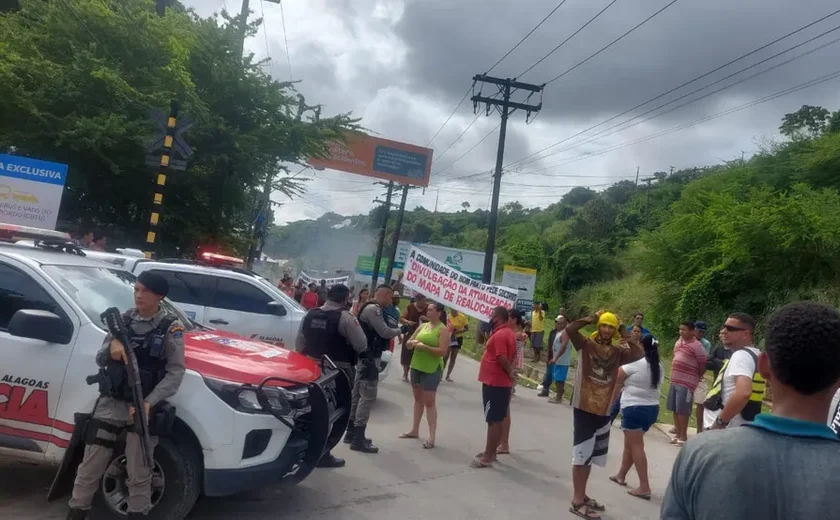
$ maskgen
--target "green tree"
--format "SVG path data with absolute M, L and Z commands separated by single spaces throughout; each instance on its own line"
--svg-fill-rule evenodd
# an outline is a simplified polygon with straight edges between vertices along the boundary
M 793 138 L 804 132 L 809 137 L 816 137 L 824 132 L 831 117 L 831 115 L 827 109 L 817 106 L 803 105 L 799 110 L 785 115 L 779 129 L 780 133 L 788 137 Z
M 0 14 L 0 96 L 5 114 L 0 120 L 0 150 L 69 164 L 69 172 L 59 218 L 66 223 L 109 227 L 128 242 L 143 243 L 152 199 L 154 172 L 145 165 L 146 147 L 155 131 L 149 109 L 166 109 L 171 99 L 180 100 L 182 114 L 189 114 L 197 123 L 185 137 L 195 151 L 186 172 L 175 172 L 167 178 L 162 244 L 166 251 L 189 250 L 200 243 L 210 241 L 239 248 L 254 214 L 254 203 L 266 182 L 289 194 L 299 193 L 304 186 L 284 176 L 284 164 L 302 162 L 307 156 L 323 154 L 325 143 L 355 128 L 355 122 L 345 115 L 315 120 L 298 111 L 300 101 L 290 84 L 274 82 L 250 56 L 241 60 L 236 54 L 237 29 L 230 19 L 203 18 L 176 3 L 163 18 L 156 15 L 154 0 L 74 0 L 51 2 L 33 0 L 23 3 L 20 10 Z M 259 20 L 249 25 L 247 34 L 254 35 Z

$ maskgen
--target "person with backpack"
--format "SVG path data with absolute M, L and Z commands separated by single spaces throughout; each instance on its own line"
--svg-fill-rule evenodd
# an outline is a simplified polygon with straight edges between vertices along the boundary
M 751 421 L 760 412 L 766 382 L 757 371 L 757 361 L 760 351 L 753 345 L 754 339 L 755 321 L 750 315 L 743 313 L 731 313 L 725 322 L 720 332 L 720 338 L 725 348 L 732 352 L 731 357 L 723 361 L 723 365 L 708 393 L 704 406 L 704 429 L 721 429 L 738 426 Z

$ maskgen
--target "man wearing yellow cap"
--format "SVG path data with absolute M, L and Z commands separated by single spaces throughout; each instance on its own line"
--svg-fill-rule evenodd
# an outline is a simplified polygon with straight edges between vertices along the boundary
M 605 467 L 609 441 L 610 425 L 609 408 L 619 366 L 644 358 L 644 349 L 630 337 L 616 314 L 601 310 L 596 314 L 573 321 L 565 330 L 578 353 L 574 393 L 572 401 L 573 411 L 573 482 L 574 494 L 570 511 L 578 516 L 590 519 L 601 518 L 597 512 L 606 509 L 603 505 L 586 495 L 586 487 L 592 463 Z M 597 323 L 597 330 L 588 337 L 581 334 L 580 329 Z

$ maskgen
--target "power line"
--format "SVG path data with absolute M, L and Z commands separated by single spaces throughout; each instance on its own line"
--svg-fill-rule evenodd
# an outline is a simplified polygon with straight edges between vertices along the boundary
M 568 37 L 546 54 L 541 58 L 518 75 L 517 78 L 520 78 L 537 66 L 559 49 L 565 44 L 599 17 L 619 0 L 612 0 L 611 2 Z
M 445 168 L 433 173 L 438 175 L 449 169 L 471 152 L 479 145 L 497 130 L 498 130 L 502 123 L 500 123 L 495 127 L 483 137 L 469 149 L 460 156 L 454 161 Z
M 630 112 L 659 99 L 688 85 L 702 79 L 739 61 L 752 55 L 796 34 L 840 13 L 840 9 L 833 12 L 761 46 L 726 63 L 669 90 L 633 107 L 568 137 L 564 139 L 530 154 L 518 160 L 509 163 L 506 167 L 510 167 L 532 157 L 557 146 L 587 132 L 616 119 Z
M 787 89 L 715 114 L 709 115 L 664 131 L 654 134 L 626 143 L 612 147 L 596 152 L 584 154 L 570 159 L 570 160 L 557 166 L 560 166 L 595 156 L 602 155 L 623 148 L 660 137 L 715 119 L 767 102 L 834 79 L 840 78 L 840 69 L 833 72 Z
M 517 43 L 505 54 L 490 67 L 484 74 L 487 75 L 522 44 L 526 40 L 564 4 L 565 4 L 567 0 L 563 0 L 557 4 L 548 14 Z
M 263 0 L 260 0 L 260 5 L 262 20 L 264 39 L 266 50 L 266 55 L 268 59 L 269 70 L 270 72 L 271 61 L 269 43 L 267 32 L 267 25 L 264 11 L 264 7 Z
M 426 145 L 428 148 L 434 140 L 448 123 L 466 99 L 469 95 L 471 91 L 471 88 L 468 88 L 466 92 L 459 102 L 449 115 L 444 122 L 438 129 Z
M 548 14 L 517 43 L 489 68 L 484 74 L 488 74 L 493 70 L 517 48 L 525 41 L 557 11 L 568 0 L 562 0 L 559 4 L 552 9 Z M 436 138 L 451 119 L 463 103 L 471 93 L 471 88 L 468 88 L 462 98 L 443 123 L 434 134 L 425 147 L 429 147 Z
M 817 47 L 776 64 L 732 83 L 716 89 L 701 96 L 678 105 L 667 110 L 643 119 L 622 128 L 618 128 L 634 120 L 656 111 L 717 84 L 723 81 L 801 46 L 832 32 L 840 30 L 840 25 L 834 28 L 808 40 L 774 55 L 748 67 L 744 68 L 714 82 L 640 114 L 602 130 L 580 142 L 553 152 L 540 158 L 540 160 L 590 143 L 611 135 L 624 131 L 637 125 L 669 113 L 701 100 L 705 99 L 722 91 L 755 78 L 829 46 L 840 42 L 840 38 L 836 38 Z
M 456 144 L 475 123 L 480 116 L 479 112 L 473 120 L 449 146 L 439 155 L 434 159 L 439 160 Z
M 286 54 L 287 62 L 289 70 L 290 77 L 290 81 L 294 81 L 291 62 L 290 58 L 286 27 L 282 0 L 277 0 L 280 8 L 281 22 L 283 32 L 284 44 L 284 50 Z M 260 0 L 262 5 L 262 0 Z
M 650 16 L 599 50 L 570 68 L 545 83 L 547 85 L 563 77 L 595 57 L 621 40 L 660 14 L 678 1 L 679 0 L 671 0 L 670 2 Z

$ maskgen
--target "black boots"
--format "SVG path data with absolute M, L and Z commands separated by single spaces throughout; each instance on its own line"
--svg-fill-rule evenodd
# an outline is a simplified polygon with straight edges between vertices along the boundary
M 87 520 L 89 511 L 80 509 L 70 508 L 67 512 L 66 516 L 66 520 Z
M 336 468 L 345 466 L 346 460 L 336 457 L 329 452 L 324 454 L 318 463 L 316 467 L 323 468 Z
M 374 446 L 371 440 L 366 438 L 365 435 L 366 426 L 362 426 L 360 427 L 355 427 L 354 437 L 350 447 L 351 450 L 371 454 L 379 453 L 378 447 Z
M 346 433 L 344 437 L 344 444 L 352 444 L 355 436 L 356 430 L 355 425 L 351 421 L 347 427 Z

